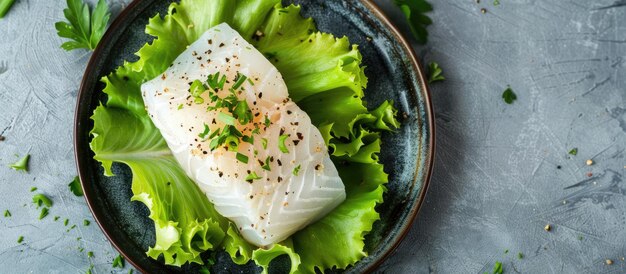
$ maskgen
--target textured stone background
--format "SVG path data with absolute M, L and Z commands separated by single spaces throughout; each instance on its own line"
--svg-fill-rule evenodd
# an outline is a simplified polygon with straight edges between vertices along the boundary
M 413 228 L 398 250 L 379 270 L 390 273 L 481 273 L 491 269 L 495 261 L 503 261 L 506 273 L 626 273 L 626 263 L 621 258 L 626 255 L 626 157 L 626 1 L 604 0 L 501 0 L 498 7 L 488 0 L 435 0 L 429 44 L 414 47 L 424 62 L 437 61 L 443 68 L 447 81 L 431 85 L 437 118 L 437 151 L 435 169 L 427 199 Z M 85 227 L 82 220 L 93 220 L 83 199 L 70 194 L 66 186 L 76 174 L 73 157 L 72 138 L 73 115 L 78 86 L 90 54 L 85 51 L 66 52 L 58 47 L 62 42 L 52 25 L 61 19 L 65 0 L 19 0 L 6 18 L 0 21 L 0 133 L 8 139 L 0 144 L 0 211 L 11 210 L 12 218 L 0 217 L 0 273 L 84 273 L 93 263 L 95 273 L 111 273 L 111 260 L 117 255 L 95 223 Z M 38 221 L 39 211 L 31 203 L 33 185 L 56 202 L 47 218 Z M 32 155 L 29 173 L 18 173 L 5 167 L 27 152 Z M 390 0 L 376 0 L 406 32 L 399 12 L 392 8 Z M 512 105 L 505 105 L 500 97 L 507 84 L 515 90 L 519 99 Z M 109 0 L 115 15 L 131 0 Z M 573 147 L 580 149 L 577 157 L 566 154 Z M 542 229 L 547 223 L 553 226 L 551 233 Z M 19 235 L 25 236 L 23 244 L 15 243 Z M 586 166 L 586 159 L 594 159 L 595 165 Z M 95 257 L 87 258 L 86 251 L 94 251 Z M 614 260 L 613 265 L 605 265 L 605 259 Z M 67 227 L 62 224 L 67 217 L 71 221 Z M 519 251 L 525 255 L 523 259 L 516 258 Z M 67 232 L 72 223 L 78 226 Z

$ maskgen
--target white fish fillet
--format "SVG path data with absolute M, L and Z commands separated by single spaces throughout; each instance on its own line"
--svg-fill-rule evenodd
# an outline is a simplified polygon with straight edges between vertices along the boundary
M 234 222 L 245 239 L 254 245 L 265 247 L 281 241 L 325 215 L 345 199 L 345 189 L 336 169 L 330 159 L 323 138 L 306 113 L 289 99 L 286 85 L 280 73 L 266 58 L 235 31 L 226 24 L 221 24 L 207 31 L 184 51 L 162 75 L 143 84 L 141 88 L 145 105 L 152 120 L 162 134 L 177 160 L 190 177 L 195 181 L 220 213 Z M 238 72 L 249 77 L 252 83 L 245 81 L 239 100 L 246 100 L 255 116 L 254 123 L 263 124 L 266 116 L 270 118 L 272 124 L 266 128 L 262 126 L 258 135 L 254 135 L 253 144 L 241 142 L 237 151 L 249 157 L 248 164 L 236 160 L 236 153 L 222 148 L 211 151 L 209 147 L 210 140 L 202 140 L 198 135 L 204 131 L 204 124 L 209 125 L 211 132 L 225 126 L 217 117 L 219 111 L 207 111 L 210 101 L 206 92 L 202 96 L 206 102 L 201 104 L 194 103 L 189 91 L 190 83 L 196 80 L 206 81 L 207 76 L 219 72 L 229 80 L 222 91 L 217 93 L 224 98 Z M 279 148 L 279 138 L 280 134 L 289 136 L 285 142 L 289 152 L 284 154 Z M 264 170 L 260 162 L 268 158 L 274 160 L 270 162 L 271 171 Z M 254 172 L 261 178 L 250 182 L 245 180 L 249 172 Z M 252 131 L 251 124 L 244 126 L 238 125 L 238 129 L 244 133 Z M 261 138 L 268 140 L 265 150 Z M 299 171 L 295 176 L 294 171 L 299 165 Z

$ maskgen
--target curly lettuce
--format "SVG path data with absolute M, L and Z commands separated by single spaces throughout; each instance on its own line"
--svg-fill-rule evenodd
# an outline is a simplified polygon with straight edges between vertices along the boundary
M 164 260 L 165 264 L 179 266 L 188 263 L 203 264 L 200 253 L 224 249 L 237 264 L 245 264 L 252 260 L 266 271 L 274 257 L 289 255 L 292 273 L 313 273 L 327 269 L 345 269 L 367 255 L 364 246 L 364 237 L 372 228 L 373 223 L 380 218 L 374 207 L 382 201 L 388 177 L 378 159 L 381 145 L 381 132 L 394 130 L 400 126 L 392 102 L 385 102 L 370 112 L 363 101 L 367 80 L 358 48 L 345 37 L 341 38 L 318 31 L 312 19 L 300 16 L 300 6 L 282 6 L 280 0 L 183 0 L 171 4 L 166 16 L 157 15 L 150 19 L 145 31 L 155 39 L 135 53 L 140 58 L 135 62 L 126 62 L 114 72 L 103 78 L 107 100 L 94 111 L 91 147 L 107 176 L 114 176 L 111 167 L 114 162 L 128 165 L 133 173 L 132 185 L 133 199 L 147 205 L 156 230 L 156 243 L 146 252 L 151 258 Z M 331 152 L 331 156 L 346 187 L 347 197 L 343 203 L 322 219 L 267 250 L 261 249 L 247 243 L 229 221 L 218 214 L 206 197 L 176 162 L 157 128 L 152 123 L 145 110 L 140 91 L 142 83 L 159 75 L 190 44 L 208 29 L 225 21 L 268 57 L 282 74 L 289 89 L 290 96 L 309 116 L 322 133 Z

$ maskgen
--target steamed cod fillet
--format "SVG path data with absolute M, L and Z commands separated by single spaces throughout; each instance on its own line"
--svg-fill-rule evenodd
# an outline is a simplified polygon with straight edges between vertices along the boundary
M 163 74 L 143 84 L 141 88 L 145 106 L 155 126 L 159 129 L 175 157 L 190 178 L 195 181 L 219 213 L 234 222 L 244 238 L 254 245 L 265 247 L 281 241 L 325 215 L 345 199 L 345 189 L 336 168 L 330 159 L 323 137 L 305 112 L 289 99 L 287 87 L 280 73 L 263 55 L 225 23 L 210 29 L 180 55 Z M 229 151 L 227 145 L 210 150 L 211 138 L 199 137 L 209 128 L 211 133 L 223 128 L 227 123 L 220 115 L 233 115 L 226 109 L 207 109 L 213 105 L 207 91 L 200 96 L 204 102 L 200 103 L 190 94 L 190 87 L 194 80 L 206 81 L 208 76 L 219 73 L 227 78 L 223 89 L 214 92 L 223 98 L 233 93 L 228 89 L 235 85 L 239 74 L 247 76 L 247 80 L 238 88 L 238 100 L 246 100 L 254 120 L 244 125 L 236 122 L 235 127 L 244 135 L 253 136 L 253 141 L 240 141 L 236 151 Z M 240 156 L 248 157 L 247 164 Z

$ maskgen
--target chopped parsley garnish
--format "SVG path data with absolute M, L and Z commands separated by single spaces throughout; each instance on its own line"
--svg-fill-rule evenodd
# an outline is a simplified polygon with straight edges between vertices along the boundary
M 17 240 L 17 242 L 18 244 L 23 242 L 24 238 L 23 236 L 19 236 Z
M 204 103 L 204 99 L 200 96 L 206 91 L 206 88 L 203 83 L 199 80 L 194 80 L 191 85 L 189 91 L 190 92 L 192 97 L 194 97 L 194 101 L 196 104 L 200 104 Z
M 445 78 L 442 74 L 442 70 L 438 64 L 439 63 L 434 62 L 430 62 L 432 63 L 429 63 L 429 73 L 430 73 L 428 82 L 431 83 L 445 80 Z
M 244 179 L 247 181 L 257 180 L 263 178 L 259 176 L 258 176 L 254 171 L 247 175 L 248 176 Z
M 120 255 L 113 259 L 112 266 L 114 269 L 115 267 L 124 268 L 124 258 Z
M 215 74 L 213 74 L 208 76 L 207 81 L 207 83 L 211 89 L 216 90 L 220 90 L 224 88 L 224 85 L 226 81 L 226 77 L 224 74 L 220 79 L 220 74 L 219 72 Z
M 39 220 L 40 220 L 46 217 L 49 213 L 49 211 L 47 207 L 43 207 L 40 213 Z
M 578 148 L 575 148 L 571 149 L 568 153 L 568 154 L 576 156 L 578 152 Z
M 90 251 L 88 253 L 87 251 L 87 256 L 90 258 L 94 257 L 94 253 Z
M 245 125 L 249 123 L 249 122 L 253 120 L 253 115 L 248 104 L 246 100 L 240 100 L 242 101 L 238 101 L 236 107 L 235 107 L 233 112 L 233 116 L 237 117 L 238 120 L 240 124 Z
M 301 168 L 301 165 L 296 166 L 293 170 L 292 173 L 294 176 L 298 176 L 298 174 Z
M 69 219 L 65 219 L 64 222 L 64 226 L 67 226 L 69 222 Z
M 394 3 L 401 9 L 409 23 L 410 28 L 414 36 L 420 44 L 425 44 L 428 39 L 428 32 L 426 29 L 426 27 L 432 24 L 432 20 L 424 14 L 433 10 L 431 5 L 425 0 L 394 0 Z
M 38 208 L 43 205 L 47 206 L 45 207 L 50 207 L 54 204 L 53 203 L 48 197 L 43 194 L 35 194 L 32 199 L 33 203 L 37 205 L 37 209 Z
M 232 88 L 236 90 L 240 88 L 248 78 L 248 77 L 240 73 L 237 73 L 235 80 L 235 83 Z
M 4 217 L 11 217 L 12 216 L 9 210 L 5 210 L 4 215 Z
M 83 220 L 83 225 L 85 226 L 89 226 L 90 225 L 90 221 L 88 220 Z
M 80 180 L 78 176 L 76 176 L 73 180 L 73 181 L 68 184 L 68 186 L 70 190 L 74 195 L 79 197 L 84 195 L 83 191 L 82 186 L 80 183 Z
M 264 124 L 266 128 L 270 126 L 271 125 L 271 121 L 266 115 L 265 117 Z
M 14 4 L 15 0 L 0 0 L 0 18 L 3 18 L 12 6 Z
M 500 3 L 500 1 L 498 0 L 494 0 L 493 3 L 494 6 L 498 6 Z
M 282 135 L 278 137 L 280 138 L 279 139 L 278 146 L 281 152 L 285 153 L 289 153 L 289 151 L 285 143 L 286 139 L 290 136 L 286 135 Z
M 220 112 L 217 117 L 217 119 L 227 125 L 234 125 L 236 120 L 233 116 L 222 112 Z
M 263 149 L 267 149 L 268 141 L 266 138 L 262 138 L 261 140 L 263 148 Z
M 270 158 L 272 157 L 268 156 L 267 156 L 265 161 L 264 164 L 263 166 L 262 164 L 262 168 L 268 171 L 271 171 L 270 162 Z
M 524 258 L 524 254 L 520 252 L 517 254 L 518 259 L 523 259 Z
M 510 86 L 503 92 L 502 97 L 506 104 L 512 104 L 517 98 L 515 93 L 513 91 Z
M 243 164 L 247 164 L 249 160 L 248 156 L 245 155 L 240 153 L 236 153 L 236 159 L 240 162 L 245 163 Z
M 37 190 L 39 188 L 35 187 L 31 187 L 30 192 L 33 192 Z
M 61 216 L 54 216 L 54 221 L 57 221 L 60 217 Z
M 67 0 L 68 8 L 64 9 L 64 15 L 69 22 L 59 22 L 55 23 L 55 27 L 59 36 L 65 38 L 71 39 L 60 46 L 68 51 L 80 48 L 90 49 L 91 50 L 95 49 L 102 37 L 106 29 L 110 16 L 109 10 L 105 0 L 99 0 L 95 8 L 90 12 L 89 7 L 81 0 Z
M 177 110 L 179 110 L 183 109 L 183 104 L 179 104 L 177 108 Z
M 206 139 L 207 135 L 209 135 L 210 131 L 210 130 L 209 126 L 205 123 L 204 124 L 204 131 L 197 136 L 203 139 L 203 140 Z
M 29 162 L 30 156 L 31 155 L 27 154 L 26 155 L 16 162 L 10 165 L 10 167 L 17 171 L 24 171 L 28 172 L 28 164 Z

